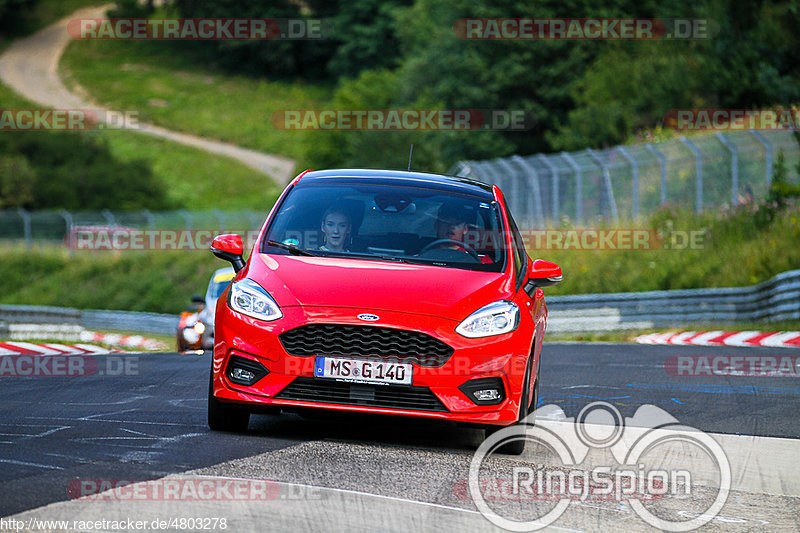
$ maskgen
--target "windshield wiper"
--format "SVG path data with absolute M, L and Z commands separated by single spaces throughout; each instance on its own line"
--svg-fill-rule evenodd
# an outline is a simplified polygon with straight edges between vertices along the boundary
M 289 252 L 294 255 L 312 256 L 317 257 L 321 255 L 298 247 L 294 245 L 291 245 L 272 240 L 268 240 L 267 243 L 268 245 L 280 248 L 285 250 Z
M 365 259 L 389 261 L 390 262 L 407 263 L 407 260 L 396 256 L 372 254 L 368 253 L 350 252 L 335 252 L 327 254 L 329 256 L 345 258 L 361 258 Z

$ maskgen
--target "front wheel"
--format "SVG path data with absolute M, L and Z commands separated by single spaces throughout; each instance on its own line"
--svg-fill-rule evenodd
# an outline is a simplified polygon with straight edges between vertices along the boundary
M 510 455 L 521 455 L 524 450 L 526 442 L 524 435 L 528 425 L 534 420 L 526 420 L 529 414 L 535 410 L 538 402 L 538 387 L 539 383 L 537 378 L 534 385 L 532 397 L 529 399 L 529 385 L 531 377 L 531 361 L 529 360 L 525 375 L 518 419 L 517 423 L 512 427 L 517 430 L 513 436 L 509 436 L 510 441 L 498 447 L 496 451 L 503 454 Z M 486 437 L 504 428 L 496 427 L 486 429 Z
M 250 414 L 247 410 L 221 402 L 213 394 L 213 371 L 211 371 L 209 381 L 208 404 L 208 425 L 210 429 L 214 431 L 235 432 L 243 432 L 247 430 Z

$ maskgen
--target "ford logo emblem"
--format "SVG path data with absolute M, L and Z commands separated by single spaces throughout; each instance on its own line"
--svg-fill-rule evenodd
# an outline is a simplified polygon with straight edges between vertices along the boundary
M 357 315 L 357 318 L 364 321 L 375 321 L 379 320 L 379 316 L 372 314 L 366 313 L 361 314 Z

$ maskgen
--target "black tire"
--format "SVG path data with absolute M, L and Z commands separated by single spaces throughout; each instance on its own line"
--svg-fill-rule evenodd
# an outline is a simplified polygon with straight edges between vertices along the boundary
M 214 431 L 233 432 L 242 432 L 246 431 L 249 423 L 250 413 L 245 409 L 227 404 L 218 400 L 213 394 L 213 371 L 211 371 L 209 381 L 208 406 L 208 425 L 210 429 Z
M 529 360 L 526 371 L 523 387 L 521 404 L 517 423 L 513 427 L 518 429 L 518 436 L 524 435 L 527 428 L 526 425 L 532 423 L 532 420 L 526 421 L 526 419 L 531 412 L 531 405 L 534 409 L 538 400 L 538 378 L 534 385 L 533 398 L 528 398 L 528 393 L 531 376 L 531 361 Z M 520 456 L 524 451 L 526 443 L 526 438 L 516 438 L 516 439 L 501 445 L 496 450 L 497 453 Z M 491 428 L 486 430 L 487 437 L 493 433 L 505 428 Z

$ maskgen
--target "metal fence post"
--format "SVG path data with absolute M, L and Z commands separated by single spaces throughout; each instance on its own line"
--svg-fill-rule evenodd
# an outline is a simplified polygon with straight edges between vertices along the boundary
M 153 229 L 155 228 L 155 219 L 151 212 L 147 209 L 142 209 L 141 211 L 147 222 L 148 229 L 152 230 Z
M 702 156 L 698 148 L 684 136 L 680 136 L 680 141 L 686 145 L 693 153 L 695 156 L 696 164 L 696 210 L 698 213 L 702 212 L 703 206 L 703 192 L 702 169 Z
M 495 170 L 493 164 L 489 162 L 474 162 L 474 165 L 489 179 L 488 184 L 496 184 L 502 189 L 507 199 L 507 204 L 512 201 L 517 202 L 523 197 L 519 180 L 515 179 L 514 175 L 506 174 L 505 175 Z
M 559 173 L 557 168 L 548 158 L 545 154 L 540 154 L 539 158 L 549 170 L 552 176 L 552 186 L 551 195 L 553 219 L 557 223 L 560 218 L 559 207 Z
M 617 149 L 627 160 L 630 164 L 632 168 L 632 217 L 634 218 L 638 217 L 639 211 L 639 180 L 638 163 L 623 146 L 618 146 Z
M 603 185 L 605 189 L 606 199 L 608 203 L 612 219 L 617 222 L 618 218 L 618 214 L 608 167 L 592 149 L 587 149 L 586 152 L 601 169 L 603 177 Z
M 661 187 L 660 204 L 665 205 L 667 201 L 666 188 L 667 190 L 667 178 L 666 159 L 664 155 L 660 152 L 657 149 L 653 144 L 647 142 L 646 148 L 659 159 L 661 174 Z
M 461 162 L 458 162 L 456 167 L 454 167 L 451 171 L 453 176 L 460 176 L 465 177 L 467 176 L 462 176 L 461 173 L 464 169 L 465 165 L 466 166 L 468 167 L 468 163 L 464 161 L 459 161 Z
M 773 168 L 773 152 L 772 145 L 761 133 L 756 130 L 749 130 L 749 132 L 755 136 L 762 144 L 765 148 L 766 164 L 766 181 L 767 189 L 771 188 Z
M 731 185 L 732 189 L 731 198 L 732 206 L 738 205 L 738 191 L 739 187 L 738 162 L 738 148 L 732 143 L 719 131 L 716 135 L 719 140 L 727 147 L 731 154 Z
M 31 220 L 31 216 L 29 212 L 22 207 L 18 207 L 17 212 L 22 219 L 23 223 L 24 239 L 26 244 L 26 248 L 29 252 L 32 248 L 32 241 Z
M 70 212 L 65 209 L 61 209 L 59 213 L 65 222 L 66 228 L 66 234 L 65 243 L 68 247 L 69 255 L 72 256 L 74 252 L 75 243 L 74 240 L 74 236 L 72 231 L 73 227 L 73 218 Z
M 538 172 L 534 166 L 518 155 L 515 155 L 510 158 L 523 168 L 529 170 L 531 174 L 528 179 L 531 185 L 530 189 L 527 194 L 526 203 L 529 208 L 529 217 L 537 223 L 539 228 L 544 228 L 544 216 Z M 506 163 L 510 167 L 510 164 Z
M 192 228 L 192 216 L 190 212 L 185 209 L 181 209 L 177 212 L 185 219 L 186 223 L 186 228 L 184 229 L 191 230 Z
M 581 168 L 570 154 L 564 151 L 564 152 L 559 153 L 572 168 L 575 174 L 575 201 L 576 205 L 575 210 L 576 223 L 580 223 L 583 217 L 582 200 L 582 170 Z
M 116 226 L 116 221 L 114 216 L 109 209 L 104 209 L 100 212 L 103 216 L 108 222 L 110 226 Z
M 251 227 L 249 230 L 254 230 L 258 229 L 263 221 L 261 217 L 256 213 L 250 210 L 247 210 L 247 216 L 250 221 Z
M 213 211 L 218 220 L 218 221 L 220 225 L 220 231 L 221 233 L 225 231 L 226 229 L 226 218 L 223 212 L 218 209 L 219 208 L 215 208 Z

